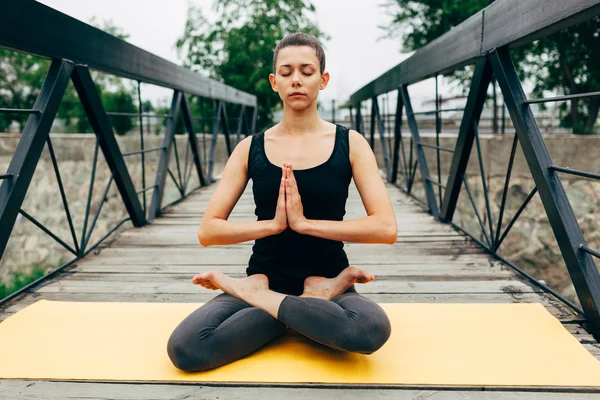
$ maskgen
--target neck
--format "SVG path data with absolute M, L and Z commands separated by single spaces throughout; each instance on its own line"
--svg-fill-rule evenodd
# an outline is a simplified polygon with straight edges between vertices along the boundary
M 295 110 L 285 106 L 284 103 L 284 111 L 282 120 L 278 125 L 281 127 L 283 131 L 289 135 L 302 135 L 308 133 L 320 132 L 323 122 L 317 113 L 316 100 L 315 103 L 303 110 Z

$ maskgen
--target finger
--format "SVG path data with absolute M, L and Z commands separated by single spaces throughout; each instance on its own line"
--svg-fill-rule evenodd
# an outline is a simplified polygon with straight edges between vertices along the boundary
M 288 174 L 290 177 L 290 178 L 292 189 L 293 194 L 298 196 L 299 198 L 299 193 L 296 180 L 295 181 L 295 177 L 293 173 L 293 169 L 290 168 L 288 172 Z
M 285 179 L 283 178 L 282 177 L 280 186 L 279 191 L 278 205 L 280 206 L 283 204 L 285 204 L 285 183 L 284 185 Z
M 291 183 L 289 179 L 286 179 L 286 203 L 291 203 L 294 199 L 294 194 L 292 188 Z

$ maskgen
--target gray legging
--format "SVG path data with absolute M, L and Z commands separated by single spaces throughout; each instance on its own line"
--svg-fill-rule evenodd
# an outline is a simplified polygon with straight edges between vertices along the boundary
M 244 301 L 230 295 L 222 293 L 197 309 L 184 319 L 172 333 L 167 345 L 167 352 L 174 365 L 181 370 L 192 372 L 208 370 L 231 362 L 246 356 L 285 332 L 286 325 L 307 337 L 326 346 L 343 351 L 371 354 L 380 348 L 389 338 L 391 331 L 390 321 L 381 307 L 373 301 L 358 294 L 352 286 L 344 293 L 329 301 L 315 298 L 305 298 L 289 295 L 284 298 L 280 306 L 277 320 L 260 308 L 253 307 Z

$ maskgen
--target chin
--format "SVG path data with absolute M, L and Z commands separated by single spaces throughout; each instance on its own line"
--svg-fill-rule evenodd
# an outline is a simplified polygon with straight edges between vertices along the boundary
M 312 104 L 312 102 L 308 99 L 304 99 L 301 101 L 296 100 L 294 101 L 286 102 L 285 104 L 288 108 L 299 111 L 299 110 L 303 110 L 309 108 Z

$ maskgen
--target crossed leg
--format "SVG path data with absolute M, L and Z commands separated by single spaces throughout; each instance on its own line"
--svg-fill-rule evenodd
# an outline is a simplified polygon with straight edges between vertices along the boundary
M 220 288 L 226 292 L 214 298 L 184 319 L 172 334 L 167 346 L 168 353 L 175 366 L 186 371 L 200 371 L 218 367 L 247 355 L 285 332 L 286 325 L 317 342 L 335 349 L 370 354 L 380 348 L 390 336 L 391 328 L 388 317 L 378 304 L 356 293 L 352 284 L 371 281 L 373 277 L 353 267 L 349 267 L 335 278 L 309 277 L 306 282 L 303 296 L 293 296 L 274 292 L 268 289 L 268 279 L 263 275 L 254 275 L 246 278 L 236 279 L 213 271 L 194 276 L 194 282 L 211 289 Z

